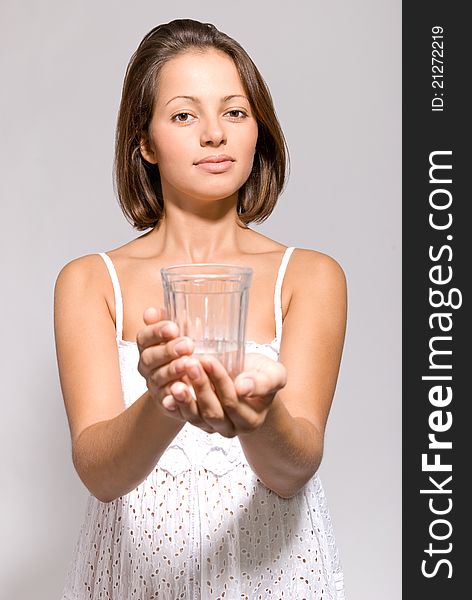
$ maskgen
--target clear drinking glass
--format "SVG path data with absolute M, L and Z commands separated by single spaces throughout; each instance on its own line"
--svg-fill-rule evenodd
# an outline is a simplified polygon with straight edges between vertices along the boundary
M 190 337 L 195 343 L 194 354 L 214 354 L 224 366 L 233 379 L 244 369 L 245 340 L 248 301 L 253 272 L 253 268 L 224 264 L 197 263 L 171 266 L 160 269 L 168 318 L 178 324 L 181 335 Z

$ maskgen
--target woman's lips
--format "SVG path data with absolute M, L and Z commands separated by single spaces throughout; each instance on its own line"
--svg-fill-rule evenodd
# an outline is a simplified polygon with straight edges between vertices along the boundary
M 201 162 L 195 165 L 198 168 L 210 173 L 221 173 L 226 171 L 230 169 L 234 161 L 228 160 L 223 161 L 215 162 Z

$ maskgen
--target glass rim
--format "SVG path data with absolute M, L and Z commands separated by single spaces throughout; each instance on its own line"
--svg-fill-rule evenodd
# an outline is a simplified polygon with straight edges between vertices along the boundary
M 175 275 L 179 276 L 202 277 L 209 277 L 213 278 L 233 276 L 241 274 L 244 275 L 248 275 L 253 273 L 253 268 L 238 265 L 221 263 L 184 263 L 186 264 L 171 265 L 160 269 L 161 274 L 165 276 L 171 276 Z M 214 272 L 199 272 L 195 273 L 195 269 L 200 267 L 207 269 L 222 268 L 227 269 L 227 272 L 216 273 Z

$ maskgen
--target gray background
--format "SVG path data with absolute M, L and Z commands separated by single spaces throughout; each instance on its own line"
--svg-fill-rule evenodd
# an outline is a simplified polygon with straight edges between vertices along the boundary
M 2 398 L 0 548 L 1 588 L 3 598 L 46 600 L 58 598 L 84 512 L 86 492 L 71 464 L 69 435 L 56 370 L 52 322 L 53 283 L 62 265 L 80 255 L 111 249 L 136 236 L 121 215 L 113 193 L 111 179 L 115 121 L 126 64 L 142 37 L 157 23 L 185 17 L 210 22 L 239 41 L 252 56 L 269 85 L 291 154 L 292 170 L 288 186 L 269 222 L 254 228 L 287 245 L 316 249 L 335 257 L 346 271 L 349 288 L 349 323 L 338 386 L 328 425 L 324 463 L 321 468 L 343 564 L 349 600 L 397 600 L 401 595 L 400 527 L 401 511 L 400 371 L 401 275 L 401 162 L 401 4 L 399 0 L 307 1 L 278 6 L 273 2 L 179 2 L 174 9 L 155 1 L 128 3 L 53 0 L 21 2 L 3 0 L 0 5 L 1 89 L 0 101 L 2 226 L 1 231 L 1 338 Z

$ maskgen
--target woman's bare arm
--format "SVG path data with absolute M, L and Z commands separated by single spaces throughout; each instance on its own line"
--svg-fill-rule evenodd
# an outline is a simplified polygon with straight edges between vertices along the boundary
M 103 502 L 111 501 L 135 488 L 150 473 L 169 444 L 185 423 L 168 416 L 147 391 L 125 410 L 122 394 L 115 328 L 105 296 L 104 290 L 111 285 L 106 268 L 99 255 L 91 255 L 73 261 L 64 267 L 57 278 L 55 289 L 55 337 L 60 379 L 71 436 L 73 462 L 79 476 L 91 493 Z M 177 358 L 173 348 L 179 337 L 162 347 L 164 362 Z M 169 375 L 175 360 L 169 368 Z
M 316 472 L 322 460 L 324 432 L 336 385 L 344 341 L 347 309 L 347 296 L 344 272 L 336 261 L 328 256 L 309 250 L 297 250 L 292 259 L 299 258 L 293 264 L 294 288 L 288 311 L 283 324 L 283 334 L 279 359 L 287 370 L 287 383 L 275 396 L 271 409 L 263 425 L 255 431 L 238 436 L 249 464 L 265 485 L 285 498 L 295 495 Z

